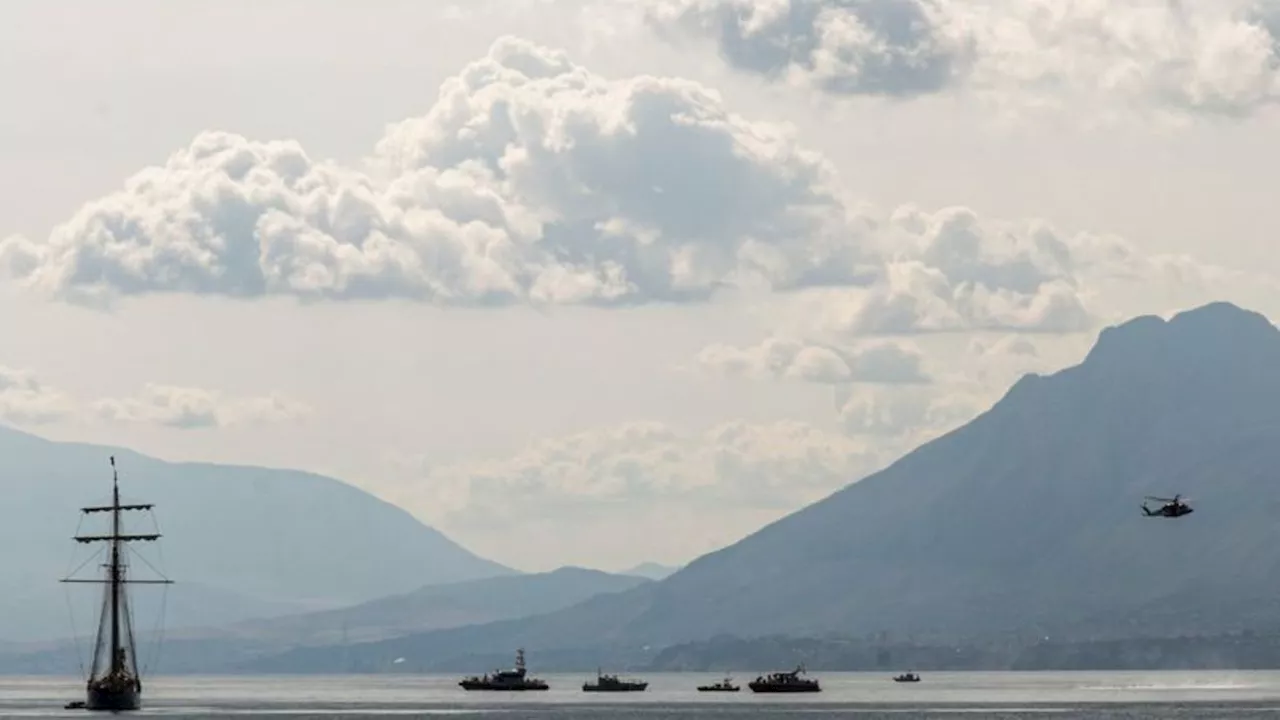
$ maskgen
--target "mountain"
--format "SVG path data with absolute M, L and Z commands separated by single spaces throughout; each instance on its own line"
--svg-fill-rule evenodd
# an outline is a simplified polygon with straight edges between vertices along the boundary
M 98 594 L 82 586 L 60 586 L 56 580 L 93 552 L 72 542 L 80 507 L 108 502 L 111 494 L 110 455 L 117 457 L 123 498 L 156 503 L 156 520 L 164 534 L 159 547 L 138 546 L 138 552 L 177 582 L 169 592 L 165 626 L 234 622 L 250 618 L 349 605 L 438 583 L 514 574 L 512 570 L 472 554 L 402 510 L 337 480 L 305 472 L 197 463 L 168 463 L 127 450 L 86 444 L 55 442 L 0 426 L 0 477 L 6 500 L 0 508 L 0 540 L 11 549 L 0 582 L 0 640 L 25 641 L 59 637 L 92 629 Z M 159 608 L 160 590 L 143 587 L 136 592 L 139 630 L 149 627 Z M 68 615 L 68 591 L 77 612 Z M 90 563 L 78 575 L 94 569 Z
M 222 671 L 237 663 L 299 647 L 377 640 L 417 632 L 543 614 L 571 606 L 595 595 L 614 593 L 653 582 L 645 578 L 612 574 L 590 569 L 566 567 L 550 572 L 496 577 L 458 583 L 426 586 L 412 592 L 379 599 L 345 608 L 235 623 L 227 627 L 199 627 L 165 632 L 161 666 L 154 668 L 169 673 Z M 84 651 L 71 641 L 0 647 L 0 673 L 68 673 L 75 669 L 77 653 Z M 153 631 L 139 634 L 139 646 L 149 653 L 159 638 Z
M 668 566 L 652 562 L 646 562 L 624 570 L 618 574 L 624 575 L 644 577 L 653 580 L 659 580 L 664 579 L 680 569 L 678 566 Z
M 230 627 L 207 630 L 191 630 L 177 635 L 184 638 L 240 637 L 287 646 L 364 641 L 398 636 L 414 632 L 479 624 L 542 614 L 568 607 L 601 593 L 614 593 L 653 582 L 645 578 L 613 574 L 586 568 L 564 567 L 550 572 L 495 577 L 472 581 L 424 586 L 412 592 L 381 598 L 349 607 L 238 623 Z
M 1025 375 L 987 412 L 876 473 L 717 552 L 702 556 L 663 581 L 596 598 L 542 617 L 419 634 L 344 649 L 370 668 L 400 656 L 404 667 L 445 668 L 523 645 L 532 658 L 591 647 L 603 663 L 608 649 L 620 657 L 723 634 L 744 637 L 890 634 L 925 641 L 997 636 L 1099 638 L 1150 635 L 1206 634 L 1280 625 L 1273 592 L 1280 580 L 1280 481 L 1280 331 L 1261 314 L 1215 302 L 1165 319 L 1146 315 L 1103 331 L 1083 363 L 1048 376 Z M 1198 512 L 1176 520 L 1143 517 L 1138 507 L 1145 495 L 1194 497 Z M 330 668 L 332 652 L 317 647 L 252 664 L 253 669 Z

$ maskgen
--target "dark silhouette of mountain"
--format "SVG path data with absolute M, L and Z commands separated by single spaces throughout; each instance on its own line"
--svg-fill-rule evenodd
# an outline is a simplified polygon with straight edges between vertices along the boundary
M 400 509 L 337 480 L 305 472 L 195 463 L 168 463 L 122 449 L 51 441 L 0 426 L 0 476 L 6 500 L 0 508 L 0 538 L 11 550 L 0 582 L 0 639 L 24 641 L 63 637 L 90 629 L 100 598 L 89 586 L 60 586 L 58 579 L 88 555 L 72 541 L 82 506 L 100 504 L 111 496 L 109 456 L 115 454 L 120 471 L 122 496 L 157 503 L 156 519 L 164 535 L 159 548 L 139 546 L 138 552 L 177 581 L 170 592 L 165 623 L 170 628 L 194 624 L 229 623 L 251 618 L 348 605 L 437 583 L 513 574 L 512 570 L 476 556 Z M 135 595 L 138 631 L 150 629 L 158 616 L 160 591 L 143 587 Z M 68 614 L 68 592 L 76 612 Z M 150 571 L 139 561 L 138 572 Z
M 404 657 L 409 665 L 440 667 L 523 645 L 533 655 L 583 647 L 626 654 L 725 634 L 742 636 L 886 633 L 926 641 L 999 635 L 1092 638 L 1125 637 L 1141 631 L 1169 635 L 1230 632 L 1261 624 L 1280 625 L 1274 598 L 1280 571 L 1280 332 L 1265 317 L 1227 303 L 1213 303 L 1164 319 L 1146 315 L 1103 331 L 1083 363 L 1049 375 L 1024 375 L 987 413 L 920 447 L 888 467 L 683 568 L 664 580 L 539 617 L 458 628 L 354 646 L 343 651 L 374 668 L 389 657 Z M 259 670 L 331 669 L 332 650 L 308 649 L 247 665 Z M 1145 495 L 1170 496 L 1176 492 L 1192 498 L 1197 513 L 1178 519 L 1144 518 L 1139 507 Z

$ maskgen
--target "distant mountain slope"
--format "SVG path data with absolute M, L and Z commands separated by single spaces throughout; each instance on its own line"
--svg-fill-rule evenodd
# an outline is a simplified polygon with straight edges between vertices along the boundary
M 6 499 L 0 507 L 0 538 L 11 550 L 0 583 L 0 640 L 30 640 L 70 634 L 67 601 L 57 579 L 87 552 L 70 541 L 82 506 L 105 502 L 110 496 L 109 454 L 117 456 L 123 497 L 156 502 L 157 519 L 164 534 L 160 548 L 139 548 L 152 563 L 162 557 L 167 574 L 183 585 L 174 585 L 166 624 L 171 627 L 194 623 L 231 622 L 255 616 L 351 604 L 436 583 L 512 574 L 512 570 L 475 556 L 399 508 L 336 480 L 304 472 L 193 463 L 166 463 L 126 450 L 74 443 L 58 443 L 0 426 L 0 483 Z M 140 589 L 138 628 L 145 628 L 152 618 L 145 612 L 155 593 Z M 73 595 L 91 604 L 97 600 L 87 591 Z
M 1170 635 L 1230 631 L 1259 624 L 1280 625 L 1274 599 L 1280 569 L 1280 331 L 1264 317 L 1227 303 L 1214 303 L 1165 319 L 1145 316 L 1103 331 L 1084 363 L 1047 376 L 1026 375 L 988 412 L 874 474 L 719 551 L 703 556 L 662 582 L 591 600 L 535 619 L 453 629 L 357 646 L 344 652 L 375 668 L 388 657 L 405 657 L 409 666 L 442 667 L 467 656 L 525 646 L 531 654 L 586 647 L 630 652 L 725 634 L 741 636 L 891 633 L 924 640 L 1000 634 L 1106 637 L 1146 632 Z M 1138 508 L 1144 496 L 1181 493 L 1196 500 L 1197 513 L 1177 520 L 1144 518 Z M 255 663 L 254 669 L 329 668 L 332 651 L 313 649 Z
M 664 579 L 680 569 L 678 566 L 668 566 L 652 562 L 645 562 L 623 571 L 619 574 L 643 577 L 655 580 L 659 580 Z
M 183 638 L 212 637 L 240 637 L 278 644 L 317 645 L 327 643 L 353 642 L 399 636 L 415 632 L 477 624 L 541 614 L 565 608 L 602 593 L 613 593 L 653 582 L 645 578 L 612 574 L 585 568 L 565 567 L 551 572 L 497 577 L 465 582 L 426 586 L 409 593 L 385 597 L 350 607 L 240 623 L 231 627 L 178 633 Z
M 258 656 L 277 654 L 292 648 L 382 639 L 421 631 L 518 618 L 559 610 L 598 595 L 612 593 L 653 583 L 644 578 L 611 574 L 583 568 L 565 567 L 551 572 L 497 577 L 459 583 L 426 586 L 410 593 L 383 598 L 347 608 L 237 623 L 229 627 L 187 628 L 165 633 L 160 665 L 154 669 L 168 673 L 224 671 Z M 75 671 L 77 647 L 70 642 L 0 647 L 0 673 L 66 673 Z M 139 646 L 151 653 L 157 638 L 140 627 Z M 341 672 L 352 670 L 349 664 Z

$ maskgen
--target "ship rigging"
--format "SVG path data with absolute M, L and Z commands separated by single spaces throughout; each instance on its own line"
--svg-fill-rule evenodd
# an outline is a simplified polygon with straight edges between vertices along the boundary
M 128 577 L 127 542 L 154 542 L 162 536 L 158 533 L 130 534 L 124 531 L 121 514 L 128 511 L 152 511 L 153 504 L 121 504 L 118 477 L 115 461 L 111 456 L 113 483 L 112 501 L 110 505 L 87 507 L 81 509 L 85 516 L 111 512 L 110 534 L 97 535 L 76 535 L 73 539 L 82 544 L 102 542 L 107 544 L 107 561 L 103 566 L 106 577 L 91 579 L 64 578 L 60 582 L 100 584 L 105 586 L 89 677 L 86 684 L 86 701 L 72 704 L 90 710 L 122 711 L 140 709 L 142 687 L 138 665 L 130 608 L 125 586 L 131 584 L 173 584 L 169 579 L 135 579 Z

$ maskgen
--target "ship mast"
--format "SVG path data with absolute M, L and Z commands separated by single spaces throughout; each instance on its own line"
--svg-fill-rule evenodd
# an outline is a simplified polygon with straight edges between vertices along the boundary
M 172 580 L 135 580 L 126 578 L 126 563 L 123 557 L 124 543 L 132 541 L 155 541 L 161 537 L 160 533 L 146 534 L 126 534 L 122 532 L 121 512 L 134 510 L 147 511 L 153 508 L 152 504 L 121 505 L 118 483 L 118 474 L 113 455 L 110 459 L 113 473 L 112 505 L 81 508 L 84 514 L 107 512 L 112 514 L 111 531 L 109 535 L 74 536 L 78 543 L 109 542 L 109 561 L 106 566 L 107 576 L 106 580 L 65 578 L 61 582 L 107 584 L 106 602 L 99 625 L 89 683 L 97 681 L 104 625 L 109 624 L 110 639 L 106 673 L 101 677 L 124 679 L 136 684 L 138 680 L 137 661 L 132 635 L 132 628 L 125 608 L 122 618 L 122 607 L 127 603 L 122 591 L 125 584 L 172 584 Z M 122 619 L 126 627 L 122 634 Z
M 118 481 L 118 473 L 112 455 L 111 462 L 113 477 L 112 527 L 110 574 L 111 592 L 111 660 L 109 674 L 118 675 L 124 669 L 120 641 L 120 596 L 122 568 L 120 562 L 121 537 L 120 532 L 120 507 Z

